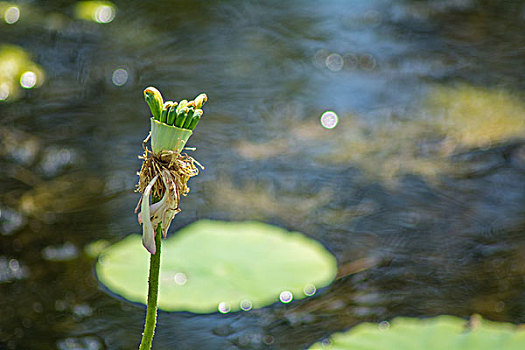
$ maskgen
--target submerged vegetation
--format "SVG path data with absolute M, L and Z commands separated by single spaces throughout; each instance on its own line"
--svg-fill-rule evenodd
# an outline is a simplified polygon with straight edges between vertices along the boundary
M 315 121 L 290 125 L 290 132 L 262 144 L 243 142 L 238 143 L 236 149 L 239 154 L 248 159 L 275 158 L 284 154 L 295 156 L 307 154 L 315 158 L 319 163 L 328 165 L 353 164 L 366 173 L 368 177 L 378 179 L 389 185 L 395 185 L 401 176 L 408 174 L 417 174 L 432 182 L 442 176 L 455 176 L 471 170 L 454 160 L 453 156 L 475 149 L 486 149 L 525 138 L 525 105 L 520 98 L 504 89 L 488 89 L 466 84 L 447 86 L 432 86 L 422 99 L 406 110 L 386 115 L 379 115 L 370 121 L 359 115 L 349 113 L 340 117 L 340 122 L 333 130 L 327 130 Z

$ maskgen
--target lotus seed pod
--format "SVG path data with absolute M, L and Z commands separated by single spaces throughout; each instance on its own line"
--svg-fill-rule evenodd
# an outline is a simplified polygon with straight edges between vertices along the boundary
M 160 120 L 163 104 L 163 99 L 161 94 L 156 88 L 152 87 L 149 87 L 144 90 L 144 94 L 145 100 L 149 107 L 151 112 L 154 119 Z
M 204 93 L 203 93 L 199 95 L 195 98 L 195 107 L 198 109 L 202 108 L 202 107 L 207 101 L 207 95 Z
M 174 125 L 177 114 L 176 113 L 176 108 L 178 104 L 177 102 L 173 102 L 173 103 L 169 109 L 167 117 L 167 122 L 165 122 L 169 125 Z

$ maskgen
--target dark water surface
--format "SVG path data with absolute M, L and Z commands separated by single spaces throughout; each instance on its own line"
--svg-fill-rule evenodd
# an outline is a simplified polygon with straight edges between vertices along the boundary
M 103 239 L 112 243 L 140 230 L 133 211 L 139 196 L 133 192 L 142 141 L 150 127 L 141 90 L 153 84 L 171 99 L 191 98 L 204 90 L 210 98 L 205 117 L 189 143 L 198 147 L 194 155 L 207 169 L 190 182 L 191 194 L 182 201 L 182 212 L 172 224 L 172 232 L 199 219 L 259 220 L 302 232 L 324 243 L 337 257 L 342 277 L 310 299 L 241 313 L 201 315 L 160 312 L 155 349 L 301 349 L 360 322 L 388 320 L 396 316 L 471 315 L 476 312 L 489 319 L 525 323 L 525 1 L 427 1 L 195 1 L 115 2 L 115 18 L 109 9 L 100 14 L 102 23 L 79 19 L 73 1 L 19 1 L 17 12 L 1 2 L 0 45 L 12 44 L 23 50 L 40 68 L 35 88 L 21 89 L 19 72 L 0 57 L 0 349 L 136 349 L 143 326 L 144 308 L 113 297 L 101 288 L 93 273 L 95 258 L 86 251 L 92 242 Z M 324 129 L 318 120 L 327 110 L 336 112 L 340 121 L 334 129 Z M 29 74 L 21 85 L 34 85 Z

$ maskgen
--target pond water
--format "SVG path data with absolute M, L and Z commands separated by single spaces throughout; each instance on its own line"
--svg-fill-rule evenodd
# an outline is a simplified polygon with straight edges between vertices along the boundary
M 339 279 L 307 300 L 239 313 L 202 315 L 160 312 L 158 330 L 154 343 L 156 349 L 301 349 L 361 322 L 387 320 L 397 316 L 470 315 L 477 313 L 489 319 L 525 323 L 525 51 L 525 2 L 517 1 L 450 0 L 446 1 L 222 1 L 116 1 L 94 9 L 70 1 L 40 1 L 0 2 L 0 349 L 136 349 L 143 328 L 144 308 L 111 296 L 97 281 L 94 272 L 93 242 L 116 242 L 140 230 L 133 211 L 139 196 L 134 192 L 142 142 L 149 128 L 148 112 L 141 90 L 153 84 L 171 99 L 192 98 L 204 90 L 209 96 L 204 117 L 189 143 L 206 170 L 190 181 L 191 194 L 183 200 L 171 233 L 199 219 L 258 220 L 301 232 L 323 243 L 338 258 Z

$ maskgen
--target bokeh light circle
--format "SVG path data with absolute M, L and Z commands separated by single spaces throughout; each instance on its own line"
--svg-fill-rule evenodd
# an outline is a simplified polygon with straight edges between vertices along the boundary
M 115 11 L 113 7 L 106 5 L 100 5 L 96 10 L 94 14 L 94 20 L 98 23 L 110 23 L 115 17 Z
M 23 88 L 28 89 L 34 88 L 37 83 L 37 74 L 31 71 L 25 71 L 21 76 L 20 80 L 20 84 Z
M 7 24 L 12 24 L 17 23 L 20 17 L 20 11 L 18 7 L 16 6 L 12 6 L 8 8 L 7 8 L 4 13 L 4 19 Z
M 293 299 L 293 294 L 289 291 L 284 291 L 280 293 L 279 300 L 283 303 L 290 303 Z
M 129 76 L 129 75 L 126 69 L 120 68 L 114 71 L 112 75 L 112 81 L 115 86 L 122 86 L 126 84 L 128 80 Z
M 327 111 L 322 114 L 322 115 L 320 120 L 323 127 L 327 129 L 332 129 L 336 127 L 339 119 L 337 114 L 335 112 L 331 111 Z

